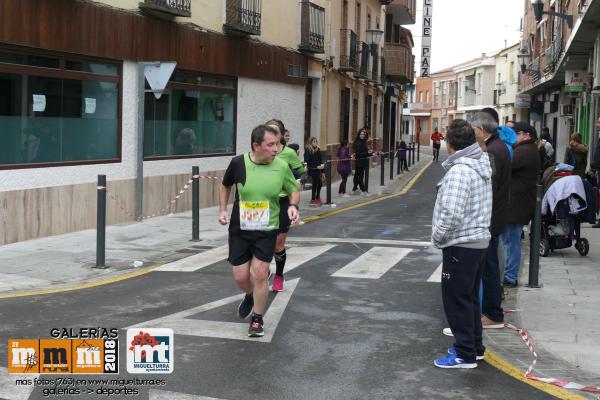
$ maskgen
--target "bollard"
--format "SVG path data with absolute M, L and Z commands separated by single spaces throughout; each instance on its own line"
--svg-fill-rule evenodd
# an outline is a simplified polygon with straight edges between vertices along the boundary
M 326 204 L 331 204 L 332 202 L 332 189 L 331 191 L 332 185 L 332 165 L 331 161 L 328 160 L 325 164 L 326 186 Z
M 417 142 L 417 162 L 421 161 L 420 160 L 420 142 L 421 141 Z
M 389 155 L 390 159 L 389 178 L 391 180 L 393 180 L 394 160 L 394 152 L 390 150 Z
M 366 191 L 369 192 L 369 186 L 370 174 L 370 170 L 371 156 L 367 157 L 367 164 L 365 170 L 365 181 L 364 179 L 365 187 Z
M 98 175 L 97 188 L 97 229 L 96 252 L 96 268 L 106 268 L 105 261 L 105 244 L 106 222 L 106 175 Z
M 541 208 L 543 192 L 542 184 L 539 181 L 536 186 L 536 206 L 533 219 L 531 224 L 530 249 L 529 274 L 529 281 L 528 286 L 531 288 L 540 288 L 539 281 L 539 251 L 541 227 Z
M 380 179 L 380 186 L 384 186 L 385 184 L 385 159 L 383 154 L 380 154 L 380 172 L 381 170 Z
M 412 150 L 412 163 L 414 166 L 415 162 L 415 149 L 416 147 L 414 142 L 413 141 L 411 146 Z
M 411 165 L 411 147 L 409 142 L 407 149 L 407 166 L 410 167 Z
M 192 241 L 195 242 L 200 241 L 199 236 L 199 206 L 200 208 L 199 199 L 200 194 L 199 185 L 199 166 L 193 166 L 192 169 L 192 227 Z

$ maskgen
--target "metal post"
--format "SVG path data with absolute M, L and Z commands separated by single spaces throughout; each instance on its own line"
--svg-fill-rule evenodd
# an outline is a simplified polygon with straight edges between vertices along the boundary
M 199 195 L 200 197 L 199 178 L 199 166 L 193 166 L 192 169 L 192 241 L 195 242 L 199 241 L 199 214 L 200 202 Z
M 369 188 L 370 172 L 371 157 L 369 155 L 366 160 L 367 161 L 365 171 L 365 188 L 367 192 L 369 192 Z
M 420 141 L 418 141 L 417 144 L 417 162 L 421 161 L 420 160 Z
M 412 163 L 414 166 L 415 162 L 415 148 L 416 150 L 415 142 L 412 142 Z
M 138 112 L 137 134 L 136 167 L 135 203 L 136 201 L 135 216 L 137 221 L 141 220 L 143 211 L 143 170 L 144 162 L 143 158 L 144 146 L 144 125 L 145 113 L 144 109 L 145 101 L 145 63 L 141 62 L 138 65 Z
M 332 202 L 332 164 L 330 160 L 329 160 L 325 163 L 326 185 L 326 204 L 331 204 Z
M 539 281 L 539 251 L 541 227 L 541 208 L 543 192 L 542 184 L 539 181 L 536 186 L 536 206 L 534 216 L 531 225 L 531 234 L 529 272 L 529 281 L 528 286 L 532 288 L 540 288 Z
M 385 159 L 383 154 L 381 154 L 380 157 L 380 172 L 381 170 L 380 179 L 380 186 L 384 186 L 385 184 Z
M 411 149 L 410 142 L 408 143 L 407 154 L 407 166 L 410 167 L 411 165 Z
M 96 268 L 106 268 L 105 261 L 105 244 L 106 222 L 106 175 L 98 175 L 97 186 L 97 229 L 96 252 Z
M 394 153 L 391 148 L 389 154 L 390 159 L 389 178 L 391 180 L 393 180 L 394 160 Z

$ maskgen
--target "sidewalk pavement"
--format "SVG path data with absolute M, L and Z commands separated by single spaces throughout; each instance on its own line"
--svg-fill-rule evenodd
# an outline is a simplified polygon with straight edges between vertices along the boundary
M 200 242 L 192 242 L 192 211 L 156 217 L 142 221 L 108 226 L 106 232 L 106 269 L 95 268 L 96 252 L 96 230 L 88 230 L 31 240 L 0 246 L 0 298 L 13 297 L 20 294 L 77 288 L 115 281 L 146 272 L 151 268 L 177 260 L 216 246 L 226 243 L 228 227 L 218 224 L 218 207 L 200 209 Z M 302 219 L 321 214 L 339 207 L 347 207 L 384 195 L 400 191 L 419 171 L 431 161 L 432 157 L 422 151 L 419 162 L 410 167 L 410 171 L 397 176 L 394 169 L 394 180 L 389 180 L 389 161 L 385 165 L 385 186 L 380 186 L 380 166 L 371 167 L 369 178 L 369 196 L 354 195 L 344 198 L 338 195 L 339 182 L 332 182 L 332 204 L 316 208 L 309 206 L 311 193 L 308 189 L 301 193 L 300 211 Z M 352 177 L 348 177 L 347 192 L 352 190 Z M 326 188 L 322 187 L 321 198 L 325 203 Z M 107 207 L 113 206 L 114 202 L 108 201 Z
M 594 229 L 588 224 L 582 224 L 581 235 L 590 241 L 590 253 L 582 257 L 574 247 L 555 251 L 548 257 L 540 257 L 540 269 L 539 282 L 542 288 L 529 288 L 527 284 L 529 273 L 529 240 L 524 240 L 523 258 L 518 288 L 508 289 L 503 306 L 505 310 L 516 310 L 506 316 L 505 321 L 526 330 L 536 349 L 538 360 L 532 374 L 544 378 L 558 378 L 588 386 L 600 386 L 600 229 Z M 488 346 L 511 364 L 525 372 L 533 360 L 533 356 L 515 331 L 506 329 L 486 329 L 484 339 Z M 598 395 L 587 394 L 580 391 L 574 393 L 596 399 Z

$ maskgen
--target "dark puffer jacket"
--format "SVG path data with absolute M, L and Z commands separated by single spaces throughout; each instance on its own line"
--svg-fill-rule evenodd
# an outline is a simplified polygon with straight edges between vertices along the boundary
M 507 223 L 510 197 L 511 169 L 511 159 L 510 154 L 506 145 L 495 132 L 486 142 L 487 151 L 494 164 L 495 173 L 492 178 L 493 196 L 493 201 L 492 216 L 490 230 L 492 236 L 498 236 L 503 232 Z
M 535 209 L 536 197 L 536 184 L 539 176 L 540 164 L 539 154 L 535 140 L 531 139 L 520 142 L 514 146 L 513 157 L 511 163 L 512 175 L 511 173 L 510 204 L 508 223 L 510 224 L 527 225 L 532 218 Z

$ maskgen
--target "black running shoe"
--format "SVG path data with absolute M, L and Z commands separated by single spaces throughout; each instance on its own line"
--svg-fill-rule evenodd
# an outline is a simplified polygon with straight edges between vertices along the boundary
M 241 302 L 238 307 L 238 314 L 241 319 L 245 319 L 251 314 L 253 307 L 254 302 L 253 301 L 253 296 L 251 292 L 250 294 L 246 294 Z

